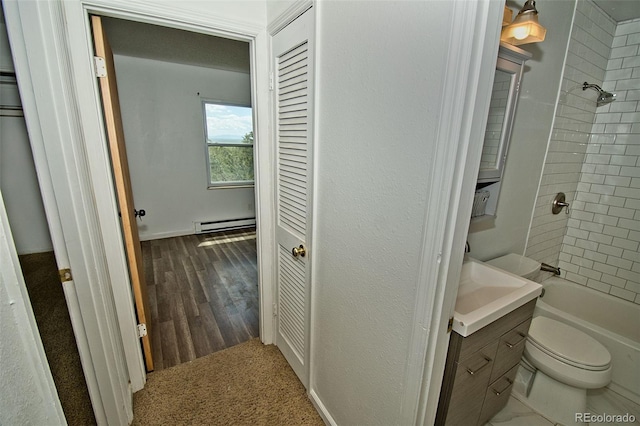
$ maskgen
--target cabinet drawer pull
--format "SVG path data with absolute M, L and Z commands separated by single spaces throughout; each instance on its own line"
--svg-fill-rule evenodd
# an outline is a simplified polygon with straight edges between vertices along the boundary
M 511 379 L 507 378 L 504 379 L 507 381 L 507 386 L 502 389 L 503 390 L 498 391 L 494 388 L 492 388 L 492 390 L 496 396 L 499 396 L 510 388 L 513 383 L 513 382 Z
M 517 342 L 513 343 L 511 343 L 507 341 L 505 341 L 505 343 L 508 348 L 512 348 L 518 345 L 524 341 L 526 339 L 527 335 L 519 331 L 517 331 L 517 333 L 520 337 L 520 338 Z
M 474 375 L 484 368 L 489 365 L 492 360 L 492 359 L 488 357 L 483 355 L 484 361 L 485 361 L 481 366 L 474 370 L 468 367 L 466 369 L 469 374 L 473 376 Z

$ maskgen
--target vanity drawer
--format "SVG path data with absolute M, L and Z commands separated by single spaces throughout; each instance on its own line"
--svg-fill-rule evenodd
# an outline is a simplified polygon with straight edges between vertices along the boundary
M 532 317 L 535 306 L 536 298 L 499 319 L 484 327 L 469 336 L 462 338 L 460 349 L 459 359 L 462 360 L 469 356 L 477 351 L 489 342 L 495 339 L 496 340 L 523 322 Z
M 505 334 L 500 338 L 494 365 L 490 380 L 491 383 L 520 362 L 524 350 L 526 339 L 531 321 L 531 319 L 529 319 Z
M 478 420 L 493 366 L 498 343 L 499 342 L 495 341 L 481 349 L 476 353 L 456 363 L 455 384 L 452 394 L 446 418 L 446 425 L 457 425 L 466 426 L 475 424 Z
M 477 423 L 478 426 L 482 426 L 496 414 L 507 404 L 515 378 L 517 372 L 518 364 L 510 369 L 507 373 L 495 381 L 491 383 L 486 391 L 481 415 Z

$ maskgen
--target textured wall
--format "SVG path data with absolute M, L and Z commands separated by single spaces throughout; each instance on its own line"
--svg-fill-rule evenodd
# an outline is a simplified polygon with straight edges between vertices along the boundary
M 435 131 L 438 127 L 438 108 L 446 58 L 451 7 L 445 2 L 370 2 L 364 8 L 360 2 L 325 2 L 319 5 L 318 75 L 319 89 L 316 186 L 316 221 L 314 264 L 315 271 L 312 381 L 319 397 L 338 424 L 395 425 L 399 420 L 419 269 L 423 227 L 435 146 Z

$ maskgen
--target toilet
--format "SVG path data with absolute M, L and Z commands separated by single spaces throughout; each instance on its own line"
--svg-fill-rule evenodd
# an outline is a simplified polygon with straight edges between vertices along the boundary
M 586 413 L 587 389 L 596 389 L 608 385 L 611 379 L 611 355 L 601 343 L 579 330 L 566 324 L 544 316 L 535 316 L 532 321 L 525 346 L 523 364 L 524 368 L 534 370 L 526 395 L 519 395 L 533 410 L 553 421 L 566 425 L 580 425 L 585 423 L 576 421 L 576 413 Z M 491 265 L 529 279 L 535 279 L 541 265 L 532 259 L 515 254 L 509 254 L 486 262 Z

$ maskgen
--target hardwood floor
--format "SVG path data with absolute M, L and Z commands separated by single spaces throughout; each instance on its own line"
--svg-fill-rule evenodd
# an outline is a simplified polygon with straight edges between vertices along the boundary
M 142 242 L 144 272 L 148 287 L 152 322 L 151 329 L 154 362 L 156 371 L 176 365 L 249 340 L 259 335 L 259 303 L 257 269 L 256 238 L 255 229 L 193 235 Z

